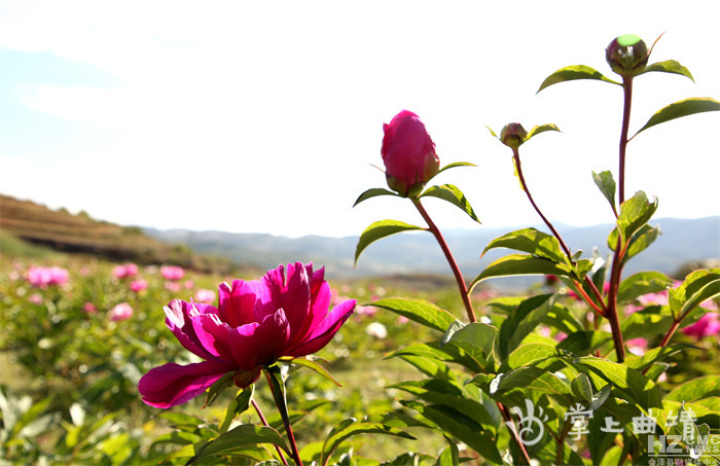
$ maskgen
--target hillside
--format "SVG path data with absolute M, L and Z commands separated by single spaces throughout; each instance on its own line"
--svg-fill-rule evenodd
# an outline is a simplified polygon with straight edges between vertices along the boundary
M 64 209 L 52 210 L 43 205 L 0 194 L 0 229 L 3 233 L 0 248 L 5 251 L 22 247 L 15 239 L 38 245 L 45 246 L 57 251 L 90 254 L 118 261 L 131 261 L 141 264 L 173 264 L 201 271 L 227 272 L 236 267 L 230 260 L 211 257 L 193 252 L 191 248 L 184 244 L 172 244 L 146 235 L 141 228 L 130 226 L 122 226 L 107 222 L 93 219 L 83 211 L 75 216 Z
M 211 253 L 222 253 L 231 260 L 241 260 L 267 269 L 281 263 L 296 260 L 310 261 L 327 266 L 334 276 L 347 278 L 363 276 L 420 273 L 451 274 L 439 248 L 431 235 L 424 233 L 405 233 L 385 238 L 373 244 L 365 250 L 354 269 L 353 262 L 357 236 L 334 238 L 316 236 L 293 238 L 281 237 L 264 234 L 239 234 L 216 231 L 160 230 L 145 228 L 149 235 L 166 241 L 181 242 L 200 252 Z M 626 274 L 644 270 L 659 270 L 669 275 L 674 275 L 689 262 L 720 258 L 720 216 L 697 219 L 659 219 L 651 221 L 651 225 L 659 225 L 662 233 L 650 248 L 632 260 L 626 268 Z M 444 233 L 463 272 L 471 279 L 492 261 L 509 253 L 505 250 L 493 250 L 480 260 L 480 255 L 485 246 L 494 238 L 511 230 L 479 227 L 471 230 L 450 230 Z M 605 242 L 612 225 L 599 225 L 583 228 L 558 225 L 559 230 L 574 251 L 583 250 L 583 257 L 590 257 L 595 246 L 604 257 L 610 252 Z M 513 279 L 517 286 L 527 285 L 528 279 Z M 508 281 L 495 280 L 493 284 L 508 284 Z M 536 224 L 537 229 L 545 230 Z

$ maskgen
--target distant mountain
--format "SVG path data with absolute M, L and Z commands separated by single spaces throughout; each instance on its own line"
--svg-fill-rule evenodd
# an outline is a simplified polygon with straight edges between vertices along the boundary
M 376 275 L 409 274 L 423 273 L 450 274 L 450 269 L 432 235 L 422 232 L 400 234 L 385 238 L 369 246 L 360 257 L 357 267 L 353 269 L 353 259 L 358 236 L 337 238 L 318 236 L 308 236 L 297 238 L 278 237 L 267 234 L 240 234 L 215 231 L 163 230 L 144 228 L 146 234 L 171 243 L 184 243 L 196 251 L 219 256 L 268 269 L 280 264 L 298 260 L 326 266 L 329 275 L 336 278 L 348 278 Z M 651 221 L 651 225 L 659 225 L 662 233 L 652 246 L 628 263 L 626 274 L 644 270 L 658 270 L 672 276 L 690 262 L 720 258 L 720 216 L 699 219 L 659 219 Z M 456 229 L 443 232 L 464 274 L 469 278 L 475 277 L 492 261 L 510 252 L 494 249 L 481 259 L 479 257 L 485 246 L 493 239 L 512 230 L 479 227 L 472 230 Z M 613 227 L 608 224 L 586 227 L 556 226 L 573 251 L 583 250 L 583 257 L 590 257 L 595 246 L 605 257 L 610 251 L 607 245 L 607 236 Z M 496 280 L 493 284 L 512 286 L 511 282 Z M 528 283 L 527 279 L 514 282 L 519 285 Z M 547 229 L 535 225 L 540 230 Z

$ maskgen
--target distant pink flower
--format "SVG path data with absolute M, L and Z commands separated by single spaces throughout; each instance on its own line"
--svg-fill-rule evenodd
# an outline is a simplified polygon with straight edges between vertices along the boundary
M 43 303 L 43 298 L 40 294 L 34 293 L 28 297 L 28 301 L 33 304 L 39 305 Z
M 647 350 L 648 344 L 647 339 L 643 338 L 637 338 L 626 341 L 626 346 L 628 347 L 628 351 L 633 354 L 639 356 L 643 356 Z
M 312 264 L 297 263 L 287 265 L 287 274 L 284 266 L 271 270 L 259 281 L 234 280 L 231 285 L 224 283 L 219 286 L 219 306 L 174 300 L 165 308 L 166 324 L 185 348 L 205 361 L 183 365 L 169 363 L 152 369 L 141 378 L 138 388 L 146 404 L 160 408 L 169 408 L 186 402 L 202 393 L 225 374 L 231 373 L 236 386 L 243 388 L 255 382 L 263 369 L 282 357 L 299 358 L 316 352 L 325 346 L 354 311 L 356 300 L 345 301 L 329 311 L 330 287 L 324 279 L 324 269 L 313 271 Z
M 61 286 L 68 282 L 68 270 L 56 266 L 50 267 L 43 267 L 31 266 L 26 275 L 27 279 L 34 287 L 45 288 L 56 285 Z
M 194 282 L 191 280 L 186 280 L 184 283 L 184 287 L 187 289 L 192 289 L 194 286 Z
M 398 317 L 396 320 L 396 324 L 397 324 L 401 325 L 406 324 L 411 321 L 407 317 L 403 316 L 398 316 Z
M 167 280 L 179 280 L 183 278 L 185 273 L 182 267 L 175 266 L 162 266 L 160 270 L 161 275 Z
M 97 308 L 93 303 L 89 302 L 86 302 L 83 307 L 83 311 L 87 313 L 95 313 L 97 312 Z
M 113 275 L 117 278 L 122 279 L 132 277 L 138 274 L 138 266 L 132 263 L 121 265 L 116 266 L 113 270 Z
M 196 292 L 195 297 L 195 301 L 201 303 L 209 304 L 215 301 L 216 295 L 213 291 L 205 289 L 201 289 Z
M 695 323 L 685 328 L 681 329 L 682 332 L 699 340 L 706 336 L 720 334 L 720 321 L 718 318 L 718 314 L 714 312 L 708 312 L 699 320 Z
M 668 304 L 668 291 L 661 291 L 656 293 L 649 293 L 638 297 L 638 300 L 642 306 L 656 305 L 663 306 Z
M 175 292 L 179 292 L 182 288 L 181 284 L 176 282 L 174 282 L 168 281 L 170 282 L 165 282 L 165 288 L 171 291 Z
M 378 310 L 376 307 L 372 306 L 357 306 L 356 313 L 356 314 L 370 317 L 374 316 L 377 312 Z
M 147 289 L 148 285 L 146 281 L 142 279 L 140 279 L 134 281 L 130 283 L 130 289 L 134 292 L 139 292 L 143 290 Z
M 121 321 L 129 319 L 133 314 L 133 310 L 131 306 L 127 303 L 120 303 L 111 309 L 108 314 L 111 321 Z

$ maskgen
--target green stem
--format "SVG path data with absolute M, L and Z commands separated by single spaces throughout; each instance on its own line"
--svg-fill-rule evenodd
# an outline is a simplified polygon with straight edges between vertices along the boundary
M 262 370 L 271 388 L 272 395 L 280 413 L 290 444 L 294 461 L 297 466 L 303 466 L 291 426 L 285 393 L 285 385 L 278 366 L 272 366 Z
M 467 286 L 460 270 L 448 245 L 439 229 L 435 224 L 421 203 L 420 198 L 411 198 L 413 203 L 427 224 L 431 232 L 435 237 L 441 248 L 452 270 L 460 291 L 461 297 L 465 306 L 468 318 L 471 323 L 477 321 L 477 319 L 471 302 Z
M 564 241 L 562 237 L 552 224 L 544 215 L 534 200 L 527 186 L 523 173 L 518 148 L 514 146 L 513 151 L 513 157 L 518 177 L 522 187 L 529 201 L 537 213 L 558 241 L 561 247 L 566 255 L 569 262 L 574 266 L 575 262 L 572 258 L 572 254 L 570 249 Z M 590 278 L 586 276 L 585 282 L 596 297 L 601 306 L 598 306 L 591 298 L 584 293 L 581 286 L 577 286 L 585 300 L 600 316 L 604 316 L 604 303 L 602 295 Z
M 261 410 L 259 406 L 254 399 L 251 399 L 251 403 L 256 411 L 260 419 L 264 426 L 269 427 L 269 425 Z M 283 465 L 288 465 L 288 463 L 281 448 L 276 445 L 275 448 L 280 458 Z

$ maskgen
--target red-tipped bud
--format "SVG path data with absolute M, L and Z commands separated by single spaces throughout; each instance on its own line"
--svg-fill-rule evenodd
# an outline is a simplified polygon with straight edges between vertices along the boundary
M 512 148 L 516 148 L 526 141 L 527 137 L 527 132 L 520 123 L 510 123 L 501 130 L 500 139 L 505 145 Z
M 426 130 L 424 125 L 417 115 L 404 109 L 394 117 L 389 124 L 383 124 L 384 134 L 381 151 L 386 170 L 387 185 L 393 190 L 404 196 L 416 196 L 421 192 L 426 183 L 438 173 L 440 162 L 435 150 L 435 145 Z
M 634 76 L 642 72 L 645 68 L 647 64 L 649 56 L 649 52 L 646 44 L 641 38 L 633 34 L 627 34 L 615 38 L 608 46 L 606 50 L 606 60 L 614 72 L 624 76 Z

